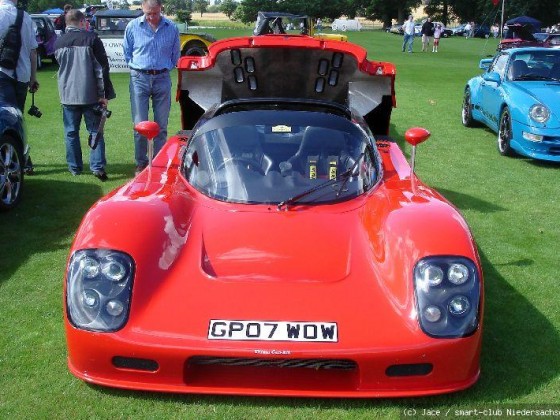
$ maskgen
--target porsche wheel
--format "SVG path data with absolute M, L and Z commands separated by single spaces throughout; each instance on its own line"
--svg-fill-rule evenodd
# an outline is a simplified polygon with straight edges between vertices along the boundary
M 0 140 L 0 211 L 6 211 L 11 209 L 17 205 L 21 198 L 23 183 L 23 153 L 20 146 L 13 137 L 3 135 Z
M 472 116 L 472 110 L 471 95 L 470 90 L 468 87 L 465 91 L 463 102 L 461 115 L 462 119 L 462 124 L 466 127 L 472 127 L 476 124 Z
M 500 117 L 499 124 L 499 128 L 497 142 L 498 149 L 501 155 L 506 156 L 512 156 L 515 154 L 510 144 L 512 136 L 511 121 L 511 116 L 507 107 L 505 107 L 502 112 Z

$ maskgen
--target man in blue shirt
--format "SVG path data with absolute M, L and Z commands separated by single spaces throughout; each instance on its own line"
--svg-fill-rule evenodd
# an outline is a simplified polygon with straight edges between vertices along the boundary
M 133 124 L 148 120 L 149 102 L 151 98 L 154 120 L 160 127 L 160 131 L 154 140 L 154 154 L 157 154 L 167 139 L 167 127 L 171 104 L 171 81 L 169 72 L 175 67 L 180 56 L 180 49 L 179 32 L 173 22 L 161 15 L 162 0 L 143 0 L 142 5 L 143 15 L 131 21 L 126 27 L 123 44 L 124 57 L 131 70 L 130 79 L 130 95 Z M 147 165 L 148 161 L 147 152 L 147 139 L 134 132 L 135 148 L 136 174 L 140 173 Z

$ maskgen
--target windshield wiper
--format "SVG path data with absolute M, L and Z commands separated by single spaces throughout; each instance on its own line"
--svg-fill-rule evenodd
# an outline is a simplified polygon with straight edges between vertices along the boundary
M 335 184 L 343 180 L 343 183 L 335 195 L 338 197 L 346 185 L 349 179 L 352 177 L 355 170 L 359 163 L 365 155 L 363 151 L 349 169 L 336 176 L 335 178 L 331 179 L 320 184 L 301 193 L 281 202 L 277 205 L 277 209 L 280 210 L 285 206 L 287 211 L 290 205 L 292 205 L 297 202 L 301 199 L 315 192 L 324 188 Z

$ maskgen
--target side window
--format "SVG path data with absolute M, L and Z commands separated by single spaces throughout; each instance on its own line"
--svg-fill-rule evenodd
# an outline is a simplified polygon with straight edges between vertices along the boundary
M 505 72 L 507 61 L 509 56 L 506 54 L 502 54 L 496 58 L 489 70 L 498 73 L 503 80 Z

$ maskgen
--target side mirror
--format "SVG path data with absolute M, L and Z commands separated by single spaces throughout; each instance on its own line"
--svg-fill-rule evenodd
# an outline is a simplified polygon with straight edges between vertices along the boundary
M 148 152 L 149 166 L 150 170 L 151 170 L 153 155 L 153 139 L 159 134 L 160 130 L 160 126 L 156 122 L 150 121 L 142 121 L 135 125 L 134 128 L 139 134 L 147 138 L 148 142 Z
M 411 179 L 414 172 L 416 146 L 421 143 L 425 141 L 430 137 L 431 133 L 427 130 L 421 127 L 415 127 L 411 128 L 405 132 L 405 140 L 412 146 L 411 159 Z
M 487 81 L 488 82 L 493 82 L 498 84 L 501 83 L 501 79 L 499 74 L 495 72 L 490 72 L 482 75 L 483 80 Z
M 490 66 L 493 60 L 493 58 L 485 58 L 487 59 L 482 59 L 479 64 L 479 68 L 485 70 L 487 70 Z
M 145 137 L 149 140 L 153 140 L 159 133 L 160 129 L 159 125 L 155 122 L 151 121 L 143 121 L 135 125 L 134 129 L 141 135 Z

